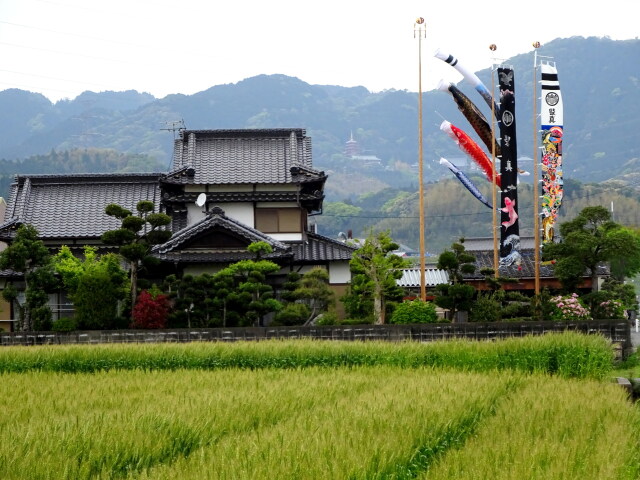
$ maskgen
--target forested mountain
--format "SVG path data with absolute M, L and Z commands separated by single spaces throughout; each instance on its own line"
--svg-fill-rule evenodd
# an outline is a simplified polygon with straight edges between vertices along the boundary
M 354 168 L 341 155 L 351 132 L 365 153 L 378 156 L 384 165 L 401 172 L 417 161 L 417 100 L 414 92 L 392 90 L 373 93 L 362 87 L 348 88 L 336 86 L 310 85 L 299 79 L 280 75 L 262 75 L 231 84 L 219 85 L 193 95 L 170 95 L 162 99 L 135 92 L 86 92 L 75 99 L 51 103 L 44 96 L 13 89 L 0 92 L 0 158 L 11 160 L 77 147 L 112 148 L 125 153 L 141 153 L 157 157 L 161 164 L 169 165 L 173 136 L 165 129 L 182 118 L 188 129 L 276 127 L 304 127 L 313 139 L 315 165 L 339 173 Z M 640 77 L 637 66 L 640 59 L 640 40 L 615 41 L 607 39 L 574 37 L 554 40 L 542 48 L 541 53 L 553 56 L 557 63 L 565 106 L 565 175 L 578 180 L 601 181 L 627 172 L 627 161 L 640 158 L 640 144 L 635 138 L 640 126 Z M 425 157 L 429 180 L 447 173 L 437 162 L 439 156 L 460 157 L 459 149 L 437 128 L 443 118 L 471 131 L 448 95 L 438 90 L 424 93 Z M 522 54 L 507 61 L 515 69 L 519 155 L 533 156 L 532 135 L 532 54 Z M 396 176 L 374 170 L 366 174 L 385 183 L 396 180 L 403 185 L 415 180 L 415 172 Z M 462 81 L 458 86 L 489 116 L 490 112 L 472 88 Z M 477 73 L 486 85 L 491 85 L 491 71 L 484 70 Z
M 233 84 L 219 85 L 193 95 L 170 95 L 160 100 L 141 92 L 86 92 L 75 99 L 52 103 L 42 95 L 13 89 L 0 92 L 0 195 L 6 196 L 9 179 L 17 173 L 83 172 L 119 170 L 137 166 L 145 170 L 168 169 L 175 135 L 181 119 L 188 129 L 303 127 L 313 139 L 314 166 L 328 172 L 325 215 L 318 219 L 321 233 L 332 234 L 350 228 L 360 235 L 365 225 L 378 225 L 402 233 L 397 239 L 414 247 L 418 241 L 415 193 L 417 189 L 417 93 L 392 90 L 373 93 L 362 87 L 311 85 L 299 79 L 280 75 L 260 75 Z M 564 102 L 564 167 L 566 200 L 562 213 L 572 211 L 575 189 L 590 189 L 576 182 L 604 182 L 619 190 L 627 185 L 638 188 L 640 160 L 640 110 L 639 40 L 615 41 L 609 39 L 573 37 L 549 42 L 539 52 L 556 60 Z M 428 242 L 437 250 L 460 234 L 490 236 L 486 220 L 492 213 L 469 195 L 437 161 L 443 155 L 474 174 L 454 142 L 438 129 L 443 117 L 475 136 L 448 94 L 438 91 L 424 92 L 425 176 L 427 191 Z M 533 121 L 533 60 L 531 52 L 505 61 L 514 68 L 519 157 L 521 167 L 531 171 L 534 156 Z M 345 143 L 353 134 L 362 154 L 380 159 L 368 163 L 345 156 Z M 490 111 L 472 88 L 462 81 L 458 86 L 490 119 Z M 361 218 L 330 216 L 335 201 L 336 208 L 362 208 Z M 532 177 L 522 177 L 521 192 L 520 210 L 527 209 L 527 189 Z M 486 85 L 492 85 L 490 69 L 477 73 Z M 69 167 L 64 167 L 66 155 L 77 160 Z M 476 184 L 486 190 L 487 181 L 477 177 Z
M 10 186 L 16 174 L 24 175 L 35 174 L 60 174 L 91 173 L 162 172 L 166 170 L 166 165 L 160 164 L 156 158 L 141 154 L 125 154 L 112 149 L 99 149 L 91 147 L 89 148 L 58 151 L 53 150 L 46 154 L 40 155 L 34 155 L 25 159 L 14 161 L 0 160 L 0 196 L 7 198 Z
M 370 229 L 376 231 L 389 230 L 394 240 L 417 250 L 419 245 L 419 196 L 415 190 L 403 190 L 388 188 L 375 193 L 365 194 L 352 201 L 325 203 L 323 214 L 313 218 L 318 226 L 318 233 L 336 238 L 338 233 L 352 231 L 354 237 L 365 237 Z M 492 237 L 492 211 L 467 192 L 456 179 L 447 179 L 425 185 L 425 236 L 426 250 L 435 254 L 439 253 L 461 237 Z M 616 187 L 609 184 L 586 184 L 568 179 L 565 183 L 565 196 L 559 215 L 559 223 L 573 218 L 586 206 L 600 205 L 613 210 L 614 221 L 627 226 L 640 227 L 640 191 L 630 187 Z M 521 236 L 533 236 L 533 196 L 532 185 L 520 183 L 518 191 L 518 200 L 520 231 Z M 486 197 L 491 200 L 490 187 L 483 184 L 482 189 Z M 481 186 L 482 178 L 472 177 L 475 183 Z M 500 223 L 499 212 L 497 218 Z

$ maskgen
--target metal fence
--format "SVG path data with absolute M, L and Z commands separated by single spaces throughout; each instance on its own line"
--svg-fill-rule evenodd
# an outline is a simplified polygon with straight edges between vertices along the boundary
M 231 342 L 236 341 L 257 341 L 269 339 L 281 339 L 308 338 L 320 340 L 353 341 L 381 340 L 386 341 L 433 341 L 457 338 L 477 340 L 484 340 L 531 335 L 539 335 L 550 332 L 575 331 L 590 334 L 600 334 L 617 344 L 625 351 L 631 348 L 631 333 L 629 321 L 624 320 L 594 320 L 581 322 L 512 322 L 486 323 L 449 323 L 406 325 L 315 326 L 223 328 L 205 328 L 150 330 L 86 331 L 65 333 L 53 332 L 22 332 L 0 333 L 0 346 L 21 345 L 72 344 L 127 343 L 145 343 L 215 341 Z

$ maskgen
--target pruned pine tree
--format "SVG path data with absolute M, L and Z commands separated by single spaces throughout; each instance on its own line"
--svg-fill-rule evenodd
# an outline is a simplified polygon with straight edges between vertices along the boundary
M 136 204 L 137 216 L 129 210 L 117 204 L 108 204 L 105 209 L 106 214 L 121 220 L 121 227 L 105 232 L 101 238 L 104 243 L 119 246 L 119 253 L 129 262 L 131 289 L 131 309 L 135 306 L 137 295 L 137 287 L 138 271 L 142 265 L 150 265 L 157 263 L 156 259 L 150 256 L 150 252 L 153 245 L 164 243 L 172 236 L 171 231 L 161 228 L 171 224 L 171 217 L 163 213 L 153 213 L 154 205 L 151 201 L 142 200 Z
M 354 294 L 372 299 L 374 320 L 376 324 L 385 324 L 386 304 L 388 296 L 396 296 L 399 289 L 396 282 L 402 275 L 401 269 L 408 266 L 408 261 L 400 256 L 390 253 L 399 248 L 398 244 L 391 239 L 389 232 L 380 232 L 375 235 L 372 231 L 365 241 L 362 247 L 355 251 L 350 262 L 350 267 L 354 277 L 352 281 L 352 289 Z
M 467 311 L 471 308 L 475 290 L 472 286 L 464 284 L 464 274 L 469 274 L 474 273 L 476 268 L 475 261 L 475 256 L 467 252 L 464 246 L 464 239 L 462 238 L 457 242 L 452 243 L 450 250 L 445 250 L 438 258 L 437 268 L 442 269 L 447 271 L 452 284 L 440 284 L 435 287 L 440 294 L 436 296 L 435 303 L 442 308 L 448 309 L 450 313 L 450 318 L 454 320 L 458 311 Z
M 325 312 L 335 303 L 334 293 L 329 286 L 329 273 L 323 268 L 318 267 L 311 270 L 303 275 L 300 281 L 299 287 L 295 290 L 295 294 L 299 300 L 305 303 L 309 308 L 309 316 L 303 325 L 309 325 L 320 313 Z

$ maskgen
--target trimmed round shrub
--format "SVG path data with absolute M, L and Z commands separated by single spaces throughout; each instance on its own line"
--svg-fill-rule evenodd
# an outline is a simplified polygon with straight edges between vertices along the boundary
M 497 322 L 501 320 L 501 303 L 487 295 L 479 295 L 469 314 L 469 321 L 474 322 Z
M 310 311 L 307 305 L 300 303 L 291 303 L 288 304 L 276 314 L 274 320 L 271 325 L 275 326 L 280 325 L 286 326 L 303 325 L 310 315 Z
M 53 323 L 52 327 L 52 331 L 59 332 L 69 332 L 73 331 L 77 329 L 77 323 L 75 319 L 71 317 L 65 317 L 57 320 Z
M 435 305 L 430 302 L 423 302 L 419 300 L 413 300 L 415 301 L 404 302 L 397 305 L 392 315 L 389 323 L 397 324 L 437 323 L 438 319 Z
M 339 321 L 336 312 L 324 312 L 318 316 L 316 322 L 315 320 L 315 325 L 335 325 L 339 324 Z

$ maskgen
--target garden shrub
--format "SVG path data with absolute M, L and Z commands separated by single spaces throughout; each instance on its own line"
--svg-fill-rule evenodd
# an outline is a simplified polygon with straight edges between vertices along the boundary
M 52 312 L 48 304 L 43 306 L 33 307 L 31 309 L 31 319 L 33 323 L 34 330 L 39 331 L 50 331 L 52 327 Z
M 133 310 L 133 319 L 132 328 L 151 329 L 157 329 L 166 328 L 168 315 L 170 307 L 169 301 L 167 296 L 162 294 L 158 294 L 154 297 L 149 291 L 143 290 L 138 297 L 136 304 Z
M 69 332 L 73 331 L 77 329 L 77 322 L 74 318 L 70 317 L 65 317 L 57 320 L 53 323 L 52 327 L 52 331 L 59 332 Z
M 581 302 L 576 293 L 569 295 L 552 297 L 551 301 L 553 305 L 553 309 L 551 313 L 552 320 L 561 321 L 577 321 L 590 320 L 591 318 L 589 310 Z
M 126 291 L 123 287 L 126 283 L 126 277 L 122 274 L 115 274 L 97 264 L 92 268 L 88 268 L 79 275 L 78 285 L 72 297 L 79 326 L 84 329 L 100 329 L 109 328 L 118 313 L 118 301 L 125 298 Z
M 334 312 L 324 312 L 318 316 L 316 321 L 315 322 L 316 325 L 335 325 L 339 323 L 338 320 L 337 314 Z
M 615 292 L 609 289 L 610 290 L 603 290 L 586 294 L 580 299 L 591 309 L 591 316 L 596 319 L 620 319 L 625 318 L 624 311 L 625 308 L 623 300 L 619 298 Z
M 282 310 L 276 313 L 274 321 L 270 324 L 274 326 L 281 325 L 287 326 L 300 325 L 304 324 L 310 315 L 310 311 L 307 305 L 300 303 L 289 303 Z
M 610 299 L 611 300 L 606 300 L 600 303 L 592 310 L 592 314 L 593 318 L 604 319 L 620 319 L 625 318 L 623 305 L 620 300 Z
M 488 294 L 479 294 L 477 299 L 470 311 L 469 316 L 469 321 L 474 322 L 497 322 L 501 320 L 501 303 Z
M 394 324 L 406 324 L 429 323 L 436 323 L 438 319 L 435 306 L 432 302 L 425 302 L 418 300 L 413 301 L 404 302 L 397 305 L 392 315 L 389 323 Z

